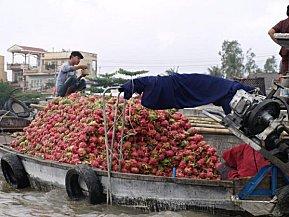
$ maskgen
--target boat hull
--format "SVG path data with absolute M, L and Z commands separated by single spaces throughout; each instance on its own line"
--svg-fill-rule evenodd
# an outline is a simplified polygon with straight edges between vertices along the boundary
M 126 174 L 113 172 L 111 176 L 111 180 L 112 186 L 111 191 L 113 196 L 114 202 L 125 205 L 128 201 L 131 205 L 140 206 L 146 206 L 150 209 L 159 210 L 165 210 L 169 209 L 174 210 L 183 210 L 189 207 L 201 207 L 211 209 L 223 209 L 235 211 L 241 211 L 240 208 L 232 203 L 231 199 L 234 183 L 230 181 L 193 180 L 189 179 L 183 179 L 132 174 Z M 19 156 L 33 186 L 39 188 L 39 185 L 43 185 L 47 188 L 54 187 L 65 188 L 65 177 L 68 170 L 75 167 L 72 165 L 43 160 L 17 153 L 10 149 L 4 146 L 0 146 L 0 157 L 11 152 Z M 99 177 L 104 188 L 104 194 L 106 191 L 108 180 L 106 171 L 94 170 Z M 155 207 L 155 204 L 164 205 L 160 206 Z

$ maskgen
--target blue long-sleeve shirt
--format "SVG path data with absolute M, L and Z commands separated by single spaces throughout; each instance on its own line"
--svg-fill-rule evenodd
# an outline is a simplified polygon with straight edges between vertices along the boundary
M 62 66 L 61 66 L 59 71 L 58 74 L 56 81 L 56 88 L 57 92 L 64 83 L 70 76 L 76 76 L 76 71 L 74 70 L 74 66 L 70 65 L 69 62 L 64 63 Z

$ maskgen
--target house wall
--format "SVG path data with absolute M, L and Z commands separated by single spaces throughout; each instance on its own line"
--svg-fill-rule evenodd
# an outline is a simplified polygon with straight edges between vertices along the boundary
M 46 89 L 48 89 L 48 83 L 50 84 L 49 88 L 51 88 L 51 86 L 54 86 L 55 82 L 55 75 L 52 74 L 48 75 L 37 75 L 33 74 L 35 75 L 26 75 L 26 81 L 27 89 L 36 91 L 40 91 Z
M 7 74 L 4 70 L 4 56 L 1 56 L 0 54 L 0 81 L 7 81 Z

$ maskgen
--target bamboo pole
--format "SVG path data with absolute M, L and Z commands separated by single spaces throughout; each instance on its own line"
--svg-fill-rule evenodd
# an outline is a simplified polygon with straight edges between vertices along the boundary
M 206 119 L 210 119 L 210 117 L 204 116 L 193 115 L 191 116 L 189 115 L 186 117 L 191 118 L 199 118 Z
M 189 120 L 190 123 L 207 124 L 211 124 L 218 125 L 222 125 L 218 123 L 219 122 L 207 121 L 201 121 L 193 120 Z
M 223 134 L 228 135 L 233 134 L 227 129 L 216 129 L 212 128 L 198 127 L 194 127 L 197 131 L 197 132 L 201 133 L 216 134 Z
M 215 121 L 203 120 L 196 120 L 198 119 L 193 120 L 189 119 L 190 122 L 194 122 L 203 123 L 213 123 L 217 124 L 219 123 Z
M 220 125 L 216 125 L 206 124 L 192 123 L 191 123 L 193 127 L 200 127 L 209 128 L 222 129 L 226 129 L 224 126 Z
M 217 122 L 215 120 L 211 119 L 202 119 L 192 118 L 188 118 L 189 121 L 197 121 L 210 122 Z
M 186 116 L 187 118 L 192 119 L 207 119 L 214 120 L 212 118 L 204 116 Z

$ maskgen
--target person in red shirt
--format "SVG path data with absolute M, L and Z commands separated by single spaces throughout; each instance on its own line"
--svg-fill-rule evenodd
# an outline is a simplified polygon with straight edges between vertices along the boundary
M 287 14 L 288 18 L 279 22 L 275 26 L 270 29 L 268 33 L 272 40 L 277 43 L 276 39 L 274 38 L 274 34 L 277 33 L 289 33 L 289 4 L 287 7 Z M 289 71 L 289 49 L 283 47 L 282 46 L 279 53 L 281 57 L 282 57 L 280 65 L 280 72 L 279 77 L 283 75 L 286 75 Z
M 221 179 L 226 180 L 230 179 L 229 180 L 246 177 L 250 177 L 255 176 L 260 169 L 265 166 L 269 164 L 269 161 L 264 158 L 259 152 L 255 151 L 252 147 L 247 144 L 240 144 L 230 149 L 226 150 L 223 154 L 224 163 L 218 165 L 217 168 L 221 175 Z

